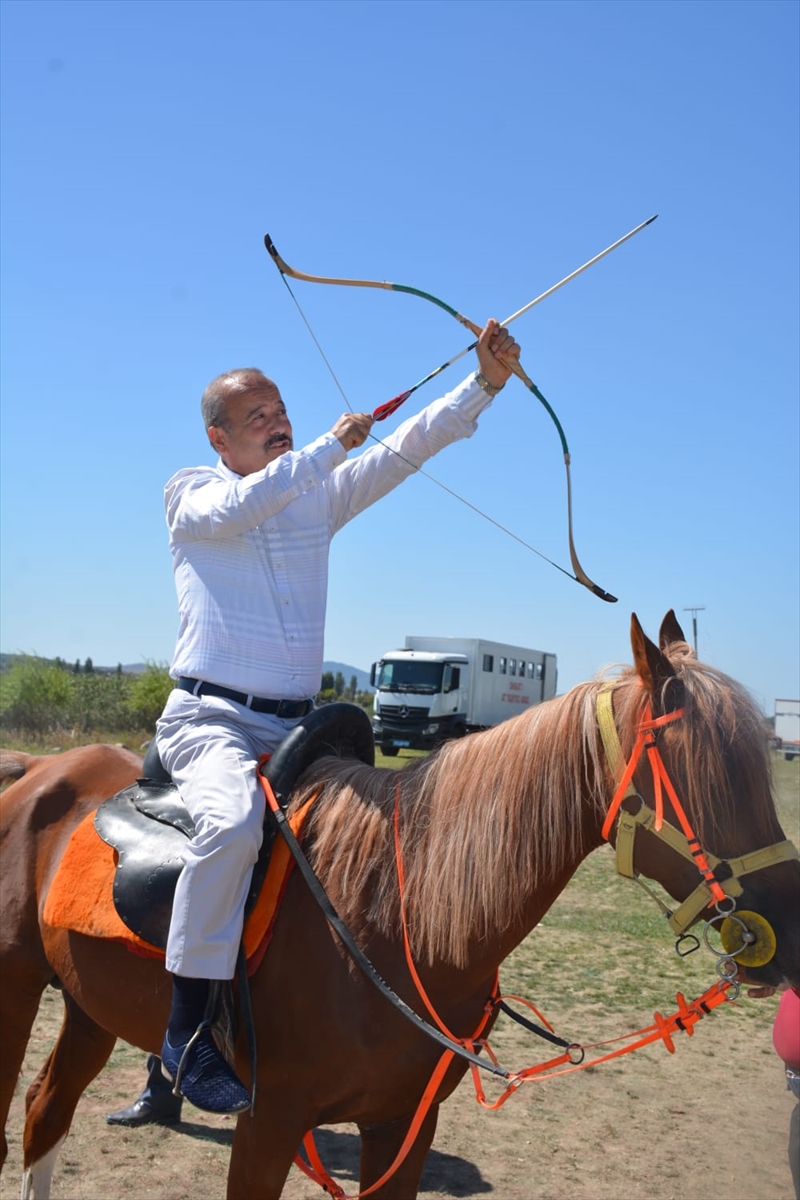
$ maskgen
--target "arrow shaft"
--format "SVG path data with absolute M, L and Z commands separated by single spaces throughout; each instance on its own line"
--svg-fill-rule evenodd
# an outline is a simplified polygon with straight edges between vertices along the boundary
M 613 251 L 657 219 L 656 214 L 636 227 L 541 294 L 505 319 L 502 323 L 504 327 L 524 314 Z
M 656 214 L 636 227 L 501 322 L 504 327 L 523 315 L 619 247 L 657 219 Z M 474 341 L 465 348 L 426 375 L 403 394 L 406 399 L 414 392 L 460 360 L 476 347 L 478 341 Z M 389 283 L 372 283 L 365 286 L 374 286 L 399 291 L 407 291 L 431 300 L 447 311 L 473 332 L 476 332 L 476 327 L 459 313 L 429 294 Z M 525 374 L 515 371 L 528 389 L 534 391 L 535 386 Z M 561 427 L 557 423 L 563 446 L 565 441 Z M 355 285 L 356 281 L 337 281 Z M 309 276 L 302 277 L 319 281 Z M 551 408 L 550 413 L 554 416 Z

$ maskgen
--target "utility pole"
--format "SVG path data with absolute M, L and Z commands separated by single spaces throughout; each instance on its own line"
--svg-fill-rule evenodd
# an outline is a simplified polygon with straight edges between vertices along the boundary
M 697 612 L 705 610 L 705 606 L 689 606 L 684 607 L 683 611 L 689 611 L 692 613 L 693 625 L 693 641 L 695 657 L 698 657 L 697 626 Z

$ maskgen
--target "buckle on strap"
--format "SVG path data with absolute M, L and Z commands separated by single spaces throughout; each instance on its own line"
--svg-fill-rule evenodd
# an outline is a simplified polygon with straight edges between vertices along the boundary
M 309 700 L 300 701 L 288 700 L 282 700 L 278 702 L 275 715 L 281 718 L 292 719 L 305 716 L 313 709 L 313 701 Z

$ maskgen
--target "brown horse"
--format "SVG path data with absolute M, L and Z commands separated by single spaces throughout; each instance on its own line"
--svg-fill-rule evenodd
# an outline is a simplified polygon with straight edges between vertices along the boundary
M 341 916 L 380 972 L 407 1004 L 425 1015 L 403 952 L 393 829 L 395 787 L 400 784 L 400 844 L 406 879 L 406 910 L 413 954 L 425 989 L 448 1028 L 468 1038 L 479 1024 L 498 966 L 547 912 L 584 857 L 597 847 L 616 781 L 598 732 L 597 699 L 603 682 L 597 679 L 492 729 L 446 746 L 396 773 L 328 756 L 308 769 L 292 800 L 293 806 L 324 782 L 303 840 L 310 858 Z M 137 776 L 140 760 L 125 751 L 97 745 L 46 758 L 7 755 L 5 774 L 18 777 L 1 797 L 4 864 L 0 921 L 2 1116 L 4 1122 L 43 989 L 57 978 L 64 992 L 65 1024 L 50 1056 L 28 1093 L 24 1145 L 26 1197 L 48 1196 L 52 1167 L 82 1092 L 105 1064 L 117 1038 L 158 1053 L 170 1006 L 170 982 L 163 966 L 113 943 L 46 926 L 41 916 L 47 891 L 71 833 L 86 814 Z M 361 1131 L 361 1189 L 379 1181 L 399 1150 L 441 1050 L 379 995 L 352 964 L 297 871 L 290 880 L 271 948 L 251 984 L 259 1047 L 256 1109 L 238 1118 L 229 1171 L 230 1200 L 278 1198 L 304 1132 L 318 1125 L 354 1121 Z M 682 707 L 685 714 L 660 729 L 657 743 L 678 797 L 705 850 L 732 860 L 784 839 L 772 803 L 764 722 L 743 688 L 695 659 L 671 612 L 656 647 L 632 620 L 633 667 L 623 670 L 613 687 L 613 718 L 626 760 L 631 753 L 647 702 L 656 717 Z M 757 912 L 774 929 L 778 947 L 769 962 L 748 971 L 751 983 L 800 985 L 800 940 L 797 921 L 800 867 L 796 860 L 751 869 L 736 907 Z M 456 1058 L 443 1077 L 411 1150 L 395 1174 L 372 1194 L 383 1200 L 407 1200 L 416 1195 L 425 1156 L 433 1139 L 439 1104 L 452 1092 L 467 1066 Z M 699 882 L 696 866 L 647 829 L 635 844 L 635 867 L 682 901 Z M 654 806 L 653 778 L 643 761 L 634 774 L 635 787 L 649 806 Z M 239 1034 L 237 1070 L 250 1083 L 244 1034 Z M 676 825 L 674 806 L 664 797 L 665 822 Z

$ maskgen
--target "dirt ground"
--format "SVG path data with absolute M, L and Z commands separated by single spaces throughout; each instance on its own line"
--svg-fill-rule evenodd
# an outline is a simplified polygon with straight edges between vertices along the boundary
M 795 1200 L 787 1158 L 788 1124 L 794 1100 L 785 1088 L 782 1067 L 770 1044 L 775 1000 L 742 1000 L 743 1013 L 722 1010 L 701 1022 L 691 1040 L 682 1038 L 674 1055 L 653 1046 L 612 1063 L 521 1089 L 497 1114 L 478 1107 L 468 1079 L 442 1109 L 436 1139 L 426 1167 L 421 1195 L 425 1199 L 495 1196 L 500 1200 L 701 1200 L 715 1195 L 730 1200 Z M 213 1118 L 184 1105 L 184 1121 L 176 1128 L 147 1127 L 137 1130 L 107 1127 L 103 1114 L 136 1098 L 144 1079 L 144 1054 L 120 1042 L 108 1066 L 82 1099 L 55 1171 L 52 1196 L 69 1200 L 218 1200 L 223 1196 L 234 1118 Z M 0 1181 L 0 1200 L 19 1196 L 24 1093 L 51 1046 L 61 1020 L 61 995 L 47 989 L 9 1119 L 9 1158 Z M 336 1126 L 320 1131 L 317 1143 L 326 1166 L 349 1193 L 357 1192 L 358 1139 L 354 1127 Z M 504 1065 L 522 1067 L 544 1056 L 510 1026 L 493 1037 Z M 324 1194 L 294 1168 L 283 1195 L 289 1200 L 304 1200 Z M 609 1037 L 637 1027 L 601 1019 L 600 1037 Z M 649 1023 L 650 1014 L 640 1013 L 639 1024 Z

